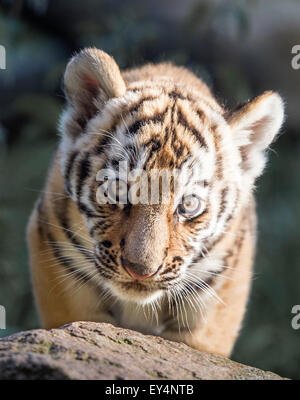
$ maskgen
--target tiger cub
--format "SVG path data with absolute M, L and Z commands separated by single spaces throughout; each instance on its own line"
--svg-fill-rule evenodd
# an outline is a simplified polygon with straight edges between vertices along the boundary
M 108 54 L 95 48 L 88 48 L 73 57 L 67 66 L 64 77 L 64 85 L 67 102 L 60 124 L 61 140 L 49 172 L 44 190 L 35 207 L 28 226 L 28 238 L 33 286 L 44 328 L 54 328 L 73 321 L 84 320 L 105 322 L 174 340 L 204 351 L 229 356 L 237 338 L 246 306 L 251 279 L 256 233 L 255 203 L 252 194 L 256 178 L 262 173 L 266 160 L 265 151 L 279 131 L 284 118 L 283 101 L 279 95 L 270 91 L 230 111 L 224 109 L 201 80 L 184 68 L 165 63 L 120 72 L 116 63 Z

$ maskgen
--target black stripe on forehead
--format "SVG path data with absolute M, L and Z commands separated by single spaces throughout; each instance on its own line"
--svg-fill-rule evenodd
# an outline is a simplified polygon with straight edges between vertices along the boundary
M 115 116 L 111 126 L 107 129 L 109 133 L 114 134 L 118 126 L 123 122 L 128 135 L 136 135 L 141 128 L 149 123 L 158 123 L 163 121 L 165 115 L 169 109 L 170 103 L 166 106 L 165 111 L 158 112 L 154 115 L 149 117 L 143 117 L 137 120 L 129 126 L 126 125 L 123 116 L 124 114 L 129 115 L 136 114 L 137 119 L 141 107 L 143 106 L 144 102 L 159 99 L 163 95 L 169 96 L 171 102 L 173 102 L 172 110 L 171 114 L 174 114 L 175 107 L 174 107 L 178 99 L 194 103 L 192 99 L 182 94 L 177 90 L 175 89 L 168 93 L 164 91 L 155 95 L 156 94 L 147 95 L 144 97 L 140 98 L 135 102 L 122 109 L 119 114 Z M 178 122 L 186 128 L 188 128 L 197 139 L 203 147 L 208 148 L 205 140 L 197 129 L 189 124 L 186 120 L 181 111 L 179 111 Z M 112 139 L 105 136 L 100 139 L 99 143 L 95 149 L 95 154 L 103 154 L 103 145 L 107 144 Z M 141 91 L 145 88 L 139 88 L 138 91 Z M 172 117 L 172 121 L 174 124 L 174 120 Z
M 163 123 L 165 117 L 168 109 L 168 106 L 163 112 L 159 112 L 150 117 L 141 118 L 136 121 L 129 126 L 125 125 L 126 132 L 126 136 L 132 136 L 137 135 L 139 130 L 144 126 L 151 123 L 154 124 L 159 123 Z M 161 145 L 160 138 L 158 135 L 155 135 L 146 143 L 143 145 L 146 147 L 151 145 L 151 154 L 160 149 Z M 131 159 L 129 160 L 130 164 L 130 168 L 133 168 L 134 164 L 134 155 L 135 151 L 134 147 L 134 143 L 129 143 L 124 146 L 124 152 L 131 154 Z M 119 161 L 117 158 L 113 157 L 111 161 L 112 165 L 116 166 Z M 103 143 L 100 143 L 98 149 L 99 154 Z M 110 142 L 113 143 L 113 138 L 110 138 Z M 102 152 L 103 154 L 103 149 Z
M 138 113 L 140 109 L 146 101 L 156 100 L 159 96 L 150 95 L 141 98 L 136 101 L 136 102 L 128 104 L 128 105 L 127 109 L 126 107 L 116 115 L 115 114 L 114 119 L 110 127 L 106 129 L 109 133 L 114 134 L 118 126 L 122 123 L 124 124 L 124 127 L 127 132 L 128 128 L 124 120 L 124 114 L 128 115 L 136 113 Z M 111 139 L 108 135 L 103 135 L 100 140 L 99 144 L 98 145 L 95 149 L 95 153 L 97 154 L 102 153 L 103 149 L 101 148 L 103 145 L 108 143 Z
M 184 145 L 181 140 L 178 139 L 175 128 L 173 128 L 172 133 L 173 131 L 171 143 L 172 149 L 174 152 L 174 153 L 178 159 L 181 157 L 184 152 L 185 149 L 187 153 L 187 157 L 191 156 L 191 152 L 187 145 Z
M 147 96 L 140 99 L 135 103 L 130 106 L 126 111 L 127 113 L 131 114 L 139 111 L 139 110 L 146 100 L 147 101 L 156 100 L 159 96 Z
M 144 169 L 145 169 L 147 165 L 153 158 L 161 148 L 162 146 L 160 138 L 157 134 L 156 136 L 152 137 L 145 145 L 145 147 L 150 147 L 149 149 L 148 156 L 144 164 Z
M 189 96 L 185 96 L 177 90 L 175 89 L 168 93 L 168 95 L 169 97 L 176 100 L 178 99 L 183 100 L 187 100 L 192 101 L 192 100 Z
M 160 113 L 159 112 L 156 114 L 150 117 L 146 117 L 138 120 L 128 127 L 128 134 L 132 135 L 136 135 L 141 128 L 146 125 L 150 123 L 156 124 L 154 123 L 159 123 L 163 122 L 164 118 L 166 114 L 167 109 Z
M 168 107 L 162 112 L 158 112 L 152 116 L 138 119 L 128 127 L 124 120 L 124 129 L 126 136 L 132 136 L 136 135 L 141 128 L 149 123 L 162 123 L 165 115 L 167 111 Z M 94 150 L 94 154 L 99 155 L 103 155 L 105 150 L 105 146 L 113 142 L 114 138 L 107 135 L 102 135 L 100 139 Z M 117 128 L 121 122 L 121 116 L 119 115 L 118 123 L 114 124 L 109 128 L 108 132 L 113 136 L 116 132 Z M 139 105 L 143 104 L 141 102 Z M 135 105 L 134 109 L 137 107 Z M 130 113 L 130 108 L 129 111 Z
M 201 145 L 203 147 L 207 150 L 208 150 L 208 146 L 204 138 L 198 130 L 192 125 L 188 122 L 186 118 L 183 114 L 182 110 L 179 107 L 177 110 L 177 123 L 178 123 L 184 127 L 190 132 L 193 134 L 193 135 Z
M 137 135 L 143 127 L 149 124 L 163 123 L 165 117 L 170 109 L 170 101 L 171 103 L 171 120 L 170 125 L 164 126 L 164 134 L 162 138 L 164 143 L 161 142 L 160 147 L 164 146 L 170 136 L 172 137 L 172 144 L 174 155 L 178 159 L 182 156 L 186 156 L 184 154 L 186 146 L 178 140 L 176 129 L 177 124 L 183 125 L 185 129 L 194 135 L 201 146 L 207 149 L 207 143 L 199 131 L 187 121 L 182 111 L 177 106 L 177 99 L 192 102 L 192 100 L 187 97 L 182 95 L 179 90 L 174 90 L 169 93 L 164 92 L 163 94 L 169 96 L 170 100 L 164 111 L 158 112 L 152 116 L 138 119 L 129 126 L 125 123 L 124 119 L 121 114 L 116 116 L 115 120 L 110 128 L 108 128 L 110 133 L 114 135 L 122 119 L 124 124 L 124 134 L 131 136 Z M 135 113 L 137 118 L 139 109 L 145 101 L 149 101 L 159 99 L 160 95 L 154 96 L 150 95 L 139 100 L 127 108 L 122 110 L 123 113 Z M 99 143 L 95 148 L 95 154 L 104 155 L 105 146 L 113 141 L 113 138 L 105 136 L 105 138 L 101 138 Z M 118 161 L 119 163 L 118 157 L 111 157 L 110 154 L 106 154 L 107 160 L 111 158 L 112 165 L 116 168 Z M 151 159 L 158 149 L 154 146 L 151 150 Z M 129 161 L 133 168 L 133 160 Z M 173 161 L 170 166 L 173 167 Z

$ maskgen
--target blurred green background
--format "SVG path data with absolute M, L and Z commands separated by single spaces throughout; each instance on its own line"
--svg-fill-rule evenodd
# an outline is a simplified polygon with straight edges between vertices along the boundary
M 61 79 L 67 61 L 74 52 L 85 46 L 96 46 L 112 54 L 122 68 L 136 66 L 149 61 L 169 60 L 188 67 L 204 79 L 214 91 L 220 101 L 229 107 L 269 89 L 277 90 L 285 98 L 287 105 L 287 118 L 283 133 L 270 153 L 270 161 L 264 175 L 258 182 L 257 191 L 259 222 L 259 239 L 252 293 L 243 329 L 232 358 L 238 361 L 272 371 L 291 378 L 300 378 L 300 331 L 291 328 L 291 306 L 300 303 L 300 210 L 299 206 L 300 190 L 299 172 L 300 148 L 300 119 L 299 104 L 300 70 L 292 70 L 291 63 L 293 46 L 300 43 L 300 1 L 236 0 L 151 0 L 100 0 L 52 0 L 0 1 L 0 44 L 6 46 L 7 70 L 0 70 L 0 303 L 7 308 L 7 330 L 0 332 L 2 336 L 21 330 L 38 327 L 39 323 L 31 292 L 25 237 L 25 227 L 34 202 L 42 188 L 48 165 L 57 144 L 57 123 L 64 101 L 61 89 Z

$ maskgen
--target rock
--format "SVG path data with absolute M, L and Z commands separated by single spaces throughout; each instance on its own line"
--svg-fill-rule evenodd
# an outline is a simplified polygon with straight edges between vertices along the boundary
M 22 332 L 0 339 L 0 379 L 136 379 L 140 380 L 159 379 L 215 379 L 238 380 L 255 379 L 263 380 L 270 379 L 274 380 L 284 379 L 273 373 L 246 366 L 216 355 L 204 353 L 190 348 L 182 343 L 176 343 L 157 337 L 146 335 L 133 331 L 116 327 L 110 324 L 89 322 L 76 322 L 57 329 L 47 330 L 41 329 Z

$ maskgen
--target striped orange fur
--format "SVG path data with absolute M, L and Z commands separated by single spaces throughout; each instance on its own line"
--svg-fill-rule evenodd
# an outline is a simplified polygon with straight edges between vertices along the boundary
M 121 73 L 115 61 L 105 53 L 97 49 L 84 49 L 69 62 L 64 79 L 67 106 L 60 123 L 61 140 L 46 181 L 45 188 L 34 209 L 28 227 L 28 238 L 33 286 L 42 321 L 47 329 L 78 320 L 103 321 L 184 342 L 195 348 L 229 356 L 238 335 L 245 310 L 251 281 L 256 235 L 255 201 L 252 194 L 256 178 L 262 173 L 266 160 L 265 151 L 279 131 L 284 118 L 283 103 L 279 95 L 273 92 L 267 92 L 231 112 L 220 106 L 207 86 L 187 69 L 167 63 L 148 65 Z M 169 202 L 154 204 L 120 204 L 100 204 L 95 200 L 99 183 L 96 178 L 98 171 L 105 169 L 117 174 L 119 162 L 126 162 L 129 169 L 140 168 L 148 179 L 152 171 L 178 170 L 179 186 L 172 185 Z

